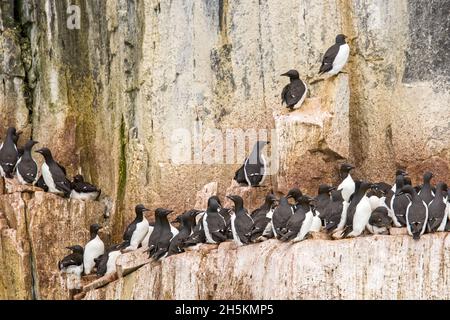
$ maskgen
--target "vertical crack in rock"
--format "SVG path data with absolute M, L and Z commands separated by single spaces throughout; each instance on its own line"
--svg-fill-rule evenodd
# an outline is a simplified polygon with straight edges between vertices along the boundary
M 28 242 L 29 250 L 30 250 L 29 254 L 30 264 L 31 271 L 30 269 L 31 283 L 31 294 L 32 300 L 39 300 L 39 291 L 38 278 L 35 258 L 34 251 L 32 244 L 31 238 L 29 214 L 28 203 L 29 200 L 22 196 L 24 203 L 25 228 L 27 237 L 27 239 L 23 239 Z
M 358 67 L 358 63 L 361 61 L 359 57 L 354 57 L 357 50 L 356 40 L 352 39 L 358 34 L 354 28 L 353 21 L 354 10 L 352 1 L 348 0 L 339 0 L 338 7 L 342 17 L 342 30 L 349 38 L 349 44 L 352 49 L 347 66 L 350 74 L 349 79 L 350 93 L 349 119 L 350 123 L 350 134 L 349 138 L 350 148 L 350 157 L 357 167 L 361 167 L 367 156 L 367 150 L 368 146 L 367 142 L 368 134 L 367 122 L 365 118 L 365 114 L 362 108 L 363 104 L 361 102 L 363 93 L 361 92 L 360 85 L 363 81 L 363 76 Z

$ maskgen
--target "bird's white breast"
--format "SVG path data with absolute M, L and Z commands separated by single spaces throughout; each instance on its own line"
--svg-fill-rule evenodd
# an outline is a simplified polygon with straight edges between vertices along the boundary
M 116 272 L 116 261 L 117 259 L 121 254 L 120 250 L 116 250 L 118 251 L 113 251 L 108 254 L 108 256 L 107 269 L 106 274 L 110 274 Z
M 215 244 L 216 243 L 213 239 L 209 230 L 208 224 L 207 221 L 207 216 L 208 218 L 207 212 L 205 212 L 202 222 L 203 222 L 203 226 L 207 243 Z
M 149 225 L 149 228 L 147 233 L 143 241 L 142 242 L 142 247 L 146 248 L 148 247 L 149 239 L 154 229 L 154 227 Z
M 98 196 L 98 191 L 94 192 L 90 192 L 86 193 L 82 192 L 78 192 L 74 190 L 72 190 L 70 194 L 70 198 L 84 201 L 89 200 L 94 201 Z
M 149 225 L 148 220 L 144 217 L 142 221 L 136 224 L 136 228 L 132 235 L 130 242 L 130 247 L 134 248 L 133 249 L 133 250 L 137 249 L 139 245 L 144 239 L 149 230 Z
M 49 168 L 47 164 L 44 162 L 41 167 L 43 179 L 49 190 L 49 192 L 54 193 L 61 194 L 62 192 L 57 189 L 52 176 Z
M 103 242 L 98 235 L 96 237 L 87 243 L 85 247 L 83 259 L 85 272 L 86 274 L 90 274 L 90 273 L 95 265 L 95 261 L 94 260 L 104 253 L 104 244 Z
M 236 216 L 234 213 L 231 217 L 231 225 L 234 242 L 239 246 L 242 246 L 243 244 L 240 239 L 239 235 L 238 235 L 236 230 L 235 223 Z
M 344 44 L 340 46 L 338 53 L 335 58 L 333 62 L 333 68 L 328 73 L 332 75 L 338 74 L 346 64 L 349 57 L 350 49 L 348 45 L 349 44 Z
M 342 196 L 344 199 L 344 200 L 348 202 L 350 198 L 350 196 L 354 193 L 355 189 L 355 184 L 350 174 L 348 174 L 348 175 L 342 182 L 338 187 L 337 190 L 342 190 Z

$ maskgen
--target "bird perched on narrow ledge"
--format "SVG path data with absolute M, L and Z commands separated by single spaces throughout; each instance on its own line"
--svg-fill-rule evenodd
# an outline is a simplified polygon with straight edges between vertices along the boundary
M 335 44 L 326 51 L 322 61 L 322 64 L 320 68 L 319 74 L 326 73 L 330 75 L 337 75 L 343 68 L 347 62 L 349 57 L 350 49 L 345 39 L 348 38 L 344 35 L 339 33 L 336 37 Z
M 306 97 L 308 89 L 306 83 L 302 80 L 300 78 L 298 71 L 294 70 L 290 70 L 280 76 L 286 76 L 290 78 L 290 83 L 286 85 L 283 89 L 281 96 L 282 100 L 282 105 L 286 103 L 286 107 L 292 110 L 300 108 L 304 101 Z

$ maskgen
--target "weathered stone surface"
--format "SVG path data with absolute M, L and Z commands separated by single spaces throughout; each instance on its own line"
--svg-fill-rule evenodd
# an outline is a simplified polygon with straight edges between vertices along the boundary
M 78 244 L 83 245 L 89 240 L 89 226 L 93 223 L 99 223 L 105 226 L 100 235 L 107 244 L 112 242 L 110 236 L 102 232 L 110 230 L 109 221 L 104 219 L 105 206 L 99 202 L 70 200 L 52 194 L 41 192 L 29 187 L 20 187 L 21 192 L 16 192 L 0 195 L 1 228 L 0 255 L 0 299 L 69 299 L 68 283 L 65 276 L 59 273 L 57 265 L 58 261 L 68 254 L 67 246 Z
M 268 184 L 264 183 L 264 185 L 259 187 L 255 187 L 243 186 L 239 185 L 235 180 L 232 180 L 230 187 L 226 189 L 225 195 L 238 195 L 242 197 L 244 201 L 244 205 L 250 212 L 255 209 L 259 207 L 264 203 L 264 199 L 267 194 L 273 191 L 273 188 Z M 229 199 L 225 197 L 222 201 L 223 207 L 232 207 L 234 206 L 233 202 Z
M 118 277 L 123 277 L 128 274 L 132 272 L 151 261 L 149 257 L 148 252 L 144 252 L 148 249 L 146 248 L 139 248 L 139 249 L 131 252 L 122 254 L 117 258 L 116 263 L 116 269 Z
M 165 259 L 160 263 L 151 263 L 101 289 L 88 292 L 85 299 L 449 299 L 448 282 L 450 274 L 450 241 L 447 233 L 425 234 L 418 242 L 407 236 L 372 236 L 335 241 L 325 240 L 306 240 L 297 244 L 283 243 L 276 240 L 271 240 L 235 249 L 228 243 L 221 244 L 218 248 L 205 255 L 200 252 L 189 252 Z
M 88 292 L 90 291 L 104 286 L 111 282 L 112 282 L 118 279 L 118 277 L 117 273 L 113 273 L 106 275 L 91 282 L 85 286 L 82 289 L 84 293 Z
M 194 208 L 198 210 L 204 210 L 207 208 L 208 200 L 210 197 L 217 194 L 218 185 L 217 182 L 211 182 L 203 187 L 199 192 L 198 190 Z
M 284 193 L 294 186 L 298 186 L 302 190 L 311 194 L 316 194 L 319 184 L 324 183 L 336 184 L 337 162 L 349 156 L 349 100 L 350 94 L 348 84 L 348 75 L 338 75 L 337 77 L 327 81 L 322 97 L 307 99 L 302 107 L 292 112 L 284 112 L 275 116 L 276 145 L 279 167 L 277 174 L 277 190 Z

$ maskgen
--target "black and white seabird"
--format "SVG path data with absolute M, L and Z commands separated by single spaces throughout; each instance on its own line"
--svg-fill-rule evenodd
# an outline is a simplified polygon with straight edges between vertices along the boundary
M 224 218 L 219 213 L 221 207 L 219 203 L 214 196 L 208 199 L 208 206 L 207 210 L 204 214 L 202 219 L 203 229 L 205 233 L 206 243 L 210 243 L 213 244 L 223 242 L 227 240 L 226 231 L 226 222 Z
M 434 199 L 435 195 L 434 191 L 433 193 L 433 188 L 431 184 L 431 180 L 433 176 L 432 172 L 426 172 L 423 177 L 423 184 L 418 194 L 427 205 Z
M 150 210 L 146 208 L 143 204 L 138 204 L 135 208 L 135 213 L 136 217 L 128 226 L 124 233 L 123 238 L 123 243 L 122 248 L 125 247 L 122 252 L 132 251 L 138 249 L 142 242 L 145 238 L 149 229 L 149 225 L 148 221 L 146 217 L 144 217 L 144 213 L 150 211 Z
M 81 175 L 77 175 L 73 178 L 73 182 L 71 184 L 71 188 L 72 190 L 70 194 L 70 198 L 74 199 L 83 200 L 97 200 L 101 193 L 101 190 L 99 189 L 95 186 L 91 184 L 84 181 L 84 177 Z
M 383 206 L 379 206 L 372 211 L 369 221 L 366 227 L 366 228 L 370 233 L 375 234 L 388 234 L 388 229 L 391 227 L 392 223 L 392 218 L 389 216 L 387 207 Z
M 248 213 L 247 209 L 244 207 L 243 198 L 237 195 L 230 195 L 226 197 L 233 201 L 234 205 L 234 213 L 231 217 L 231 227 L 234 241 L 236 245 L 241 246 L 250 242 L 250 236 L 254 221 L 253 220 Z
M 367 182 L 361 182 L 359 187 L 357 191 L 353 196 L 347 211 L 346 225 L 342 233 L 342 237 L 356 237 L 360 235 L 364 230 L 369 221 L 372 212 L 369 199 L 367 195 L 368 190 L 374 186 Z
M 401 189 L 400 194 L 406 193 L 410 195 L 411 201 L 407 208 L 406 215 L 406 224 L 409 236 L 410 235 L 416 240 L 420 239 L 420 236 L 424 234 L 427 225 L 428 219 L 428 207 L 412 186 L 406 185 Z
M 297 208 L 297 206 L 302 198 L 303 195 L 299 188 L 294 188 L 290 189 L 286 197 L 288 199 L 294 199 L 294 203 L 295 202 L 292 206 L 294 213 Z
M 42 173 L 39 178 L 37 180 L 35 184 L 36 187 L 38 187 L 42 189 L 46 192 L 48 192 L 48 189 L 49 191 L 47 184 L 46 186 Z
M 181 224 L 181 229 L 179 233 L 170 241 L 170 243 L 167 256 L 169 256 L 180 253 L 184 252 L 185 247 L 184 243 L 189 237 L 192 233 L 195 222 L 195 217 L 201 212 L 197 210 L 193 209 L 183 213 L 183 214 L 177 217 L 175 220 Z
M 44 181 L 48 188 L 49 192 L 57 194 L 63 194 L 68 197 L 71 192 L 71 185 L 70 181 L 66 178 L 66 174 L 62 168 L 53 158 L 52 154 L 48 148 L 43 148 L 36 151 L 37 152 L 44 156 L 45 161 L 42 165 L 41 170 Z
M 274 208 L 277 201 L 276 197 L 271 193 L 265 196 L 265 200 L 262 206 L 252 212 L 251 216 L 254 222 L 250 234 L 250 241 L 253 242 L 257 241 L 265 232 L 268 233 L 272 232 L 271 222 Z M 263 238 L 259 240 L 264 240 Z
M 439 182 L 436 187 L 436 193 L 435 197 L 428 206 L 428 215 L 429 213 L 428 222 L 428 232 L 434 232 L 438 231 L 440 232 L 445 231 L 446 222 L 448 221 L 449 208 L 447 200 L 448 185 L 442 182 Z
M 404 182 L 405 176 L 400 174 L 396 179 L 396 193 L 392 196 L 391 201 L 389 208 L 391 210 L 390 215 L 393 221 L 394 227 L 402 227 L 406 226 L 406 211 L 409 204 L 411 200 L 404 194 L 400 194 L 400 190 L 404 187 Z
M 6 137 L 4 142 L 0 146 L 0 176 L 5 177 L 11 179 L 13 178 L 14 169 L 17 163 L 18 159 L 18 152 L 17 147 L 15 141 L 17 141 L 16 136 L 17 138 L 17 133 L 15 128 L 11 127 L 8 128 Z
M 328 233 L 339 232 L 345 227 L 348 205 L 349 207 L 349 203 L 343 199 L 342 194 L 342 190 L 333 190 L 331 193 L 331 200 L 325 209 L 324 219 L 325 225 L 325 229 Z
M 327 73 L 331 75 L 335 75 L 339 73 L 343 68 L 347 62 L 349 57 L 350 49 L 345 39 L 348 38 L 344 35 L 340 34 L 336 36 L 335 44 L 326 51 L 322 61 L 322 64 L 320 68 L 319 74 Z
M 250 186 L 260 186 L 264 181 L 267 174 L 267 163 L 262 151 L 269 142 L 267 141 L 258 141 L 254 146 L 252 151 L 249 157 L 245 159 L 244 164 L 236 171 L 234 179 L 239 183 L 246 184 Z
M 274 237 L 278 238 L 282 236 L 282 235 L 286 233 L 286 227 L 289 220 L 293 215 L 294 213 L 293 207 L 289 203 L 287 197 L 281 197 L 279 201 L 279 205 L 275 208 L 272 217 L 272 226 Z
M 313 199 L 307 196 L 302 196 L 295 212 L 288 221 L 286 225 L 286 231 L 279 240 L 286 241 L 293 240 L 293 242 L 296 242 L 304 240 L 306 236 L 310 231 L 313 220 L 313 215 L 312 210 L 311 203 Z
M 100 257 L 104 252 L 105 248 L 103 242 L 98 235 L 98 231 L 102 228 L 99 224 L 92 224 L 90 227 L 90 241 L 85 245 L 83 258 L 84 270 L 85 274 L 88 275 L 92 272 L 95 265 L 95 259 Z
M 18 181 L 23 185 L 30 184 L 35 184 L 38 179 L 38 167 L 36 161 L 32 158 L 31 150 L 35 144 L 39 143 L 30 139 L 25 145 L 23 155 L 19 159 L 17 163 L 16 169 Z
M 281 95 L 282 101 L 282 106 L 285 102 L 287 108 L 291 110 L 300 108 L 304 101 L 306 97 L 308 89 L 304 81 L 300 79 L 298 71 L 294 70 L 290 70 L 280 76 L 286 76 L 290 78 L 290 83 L 285 86 L 283 90 Z
M 196 222 L 192 233 L 184 243 L 185 246 L 191 246 L 206 242 L 206 238 L 205 233 L 203 227 L 203 217 L 207 211 L 201 211 L 196 217 L 195 222 Z M 216 196 L 213 196 L 209 199 L 213 199 L 218 202 L 220 209 L 219 214 L 225 219 L 226 225 L 226 230 L 230 229 L 229 222 L 231 218 L 229 216 L 229 209 L 222 207 L 220 199 Z
M 65 247 L 73 252 L 68 255 L 58 262 L 58 269 L 62 272 L 79 276 L 83 273 L 83 256 L 84 250 L 82 246 L 78 245 L 73 245 L 75 246 Z
M 403 175 L 401 176 L 406 177 L 408 174 L 405 170 L 401 169 L 397 169 L 395 175 L 395 179 L 398 177 L 396 176 Z M 395 182 L 392 187 L 392 191 L 395 192 L 396 192 L 397 188 L 396 190 L 396 180 Z
M 122 244 L 115 244 L 106 249 L 106 251 L 101 256 L 93 260 L 95 261 L 96 273 L 99 276 L 103 276 L 112 273 L 116 272 L 116 262 L 117 258 L 121 255 L 120 246 Z
M 340 168 L 340 176 L 342 180 L 340 184 L 337 188 L 337 190 L 342 190 L 342 196 L 344 200 L 348 202 L 350 201 L 350 197 L 355 193 L 356 187 L 355 182 L 351 176 L 350 171 L 355 168 L 353 165 L 349 164 L 342 164 Z
M 331 197 L 330 192 L 336 189 L 336 187 L 330 186 L 326 184 L 321 184 L 319 187 L 318 191 L 318 195 L 314 198 L 315 202 L 315 211 L 319 214 L 319 218 L 324 219 L 325 212 L 325 208 L 327 207 L 331 200 Z
M 176 232 L 171 225 L 168 220 L 168 215 L 174 211 L 168 209 L 158 208 L 155 213 L 156 216 L 159 216 L 159 237 L 156 239 L 154 248 L 151 249 L 153 253 L 151 256 L 154 260 L 158 260 L 162 258 L 166 257 L 169 249 L 170 243 L 175 236 L 179 233 L 177 229 Z M 150 250 L 150 243 L 156 230 L 156 224 L 154 231 L 150 237 L 149 248 Z

